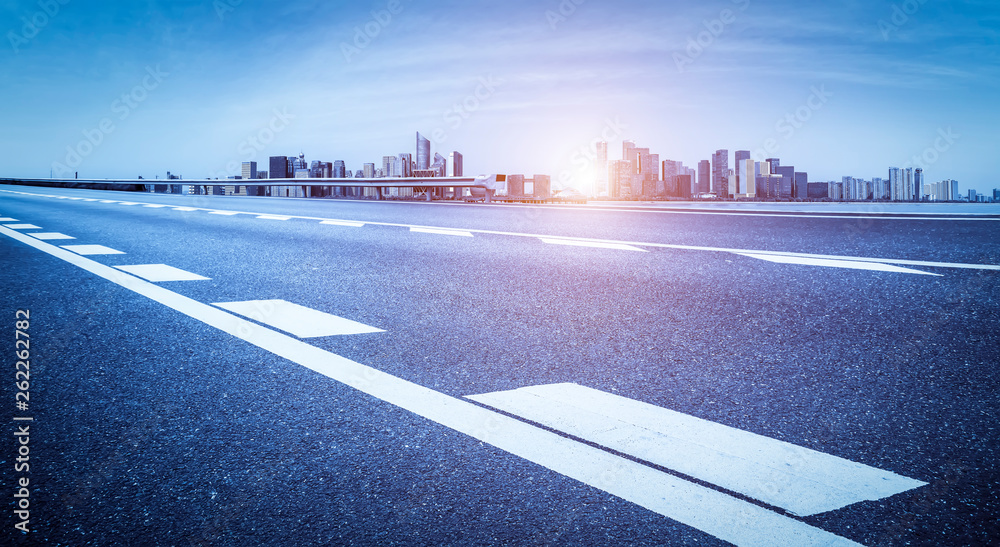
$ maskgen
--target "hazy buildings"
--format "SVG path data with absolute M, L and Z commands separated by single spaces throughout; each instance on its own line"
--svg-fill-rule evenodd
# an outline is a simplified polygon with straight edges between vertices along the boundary
M 447 170 L 447 176 L 452 177 L 464 177 L 464 159 L 462 154 L 456 151 L 452 151 L 449 155 Z
M 707 194 L 711 192 L 711 162 L 708 160 L 701 160 L 698 165 L 698 187 L 697 189 L 699 194 Z
M 242 174 L 241 172 L 242 179 L 257 179 L 257 163 L 253 161 L 248 162 L 243 162 L 242 165 Z
M 273 179 L 280 179 L 287 178 L 288 165 L 288 161 L 287 157 L 281 156 L 273 156 L 269 158 L 269 176 Z
M 382 169 L 383 177 L 388 178 L 392 178 L 400 176 L 396 171 L 397 167 L 398 160 L 396 156 L 383 156 L 382 161 Z
M 345 163 L 343 160 L 335 160 L 334 163 L 332 176 L 335 178 L 347 178 L 347 173 Z
M 359 171 L 362 175 L 363 178 L 375 178 L 375 163 L 363 163 L 363 170 Z
M 534 175 L 533 181 L 534 185 L 533 192 L 534 196 L 538 198 L 547 198 L 551 197 L 551 177 L 547 175 Z
M 601 141 L 595 144 L 595 157 L 596 167 L 594 195 L 602 195 L 609 196 L 610 192 L 608 187 L 609 173 L 607 142 Z
M 430 169 L 431 153 L 430 141 L 417 132 L 416 137 L 416 169 L 421 170 Z
M 400 176 L 403 177 L 408 178 L 413 176 L 414 163 L 413 162 L 413 155 L 408 153 L 402 153 L 399 155 L 400 161 L 400 167 L 401 165 Z
M 507 175 L 507 190 L 508 196 L 515 197 L 520 197 L 525 195 L 524 182 L 524 176 L 517 174 L 516 175 Z
M 736 177 L 738 182 L 737 187 L 737 193 L 748 198 L 752 198 L 756 197 L 756 162 L 748 158 L 742 158 L 737 161 L 737 168 Z
M 729 194 L 729 188 L 728 175 L 729 171 L 728 162 L 728 155 L 729 153 L 727 149 L 722 149 L 716 151 L 712 156 L 712 190 L 718 197 L 727 197 Z
M 618 160 L 611 162 L 609 173 L 609 183 L 610 193 L 609 197 L 616 198 L 627 198 L 631 197 L 632 164 L 629 160 Z

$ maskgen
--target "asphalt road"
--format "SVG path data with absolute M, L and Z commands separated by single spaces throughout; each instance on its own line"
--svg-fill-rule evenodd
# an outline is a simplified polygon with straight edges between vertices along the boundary
M 30 310 L 30 406 L 17 410 L 14 381 L 2 383 L 6 443 L 0 450 L 6 512 L 3 534 L 19 545 L 655 545 L 800 544 L 800 531 L 820 544 L 907 545 L 987 545 L 1000 543 L 999 431 L 1000 219 L 988 216 L 773 214 L 757 209 L 703 213 L 650 208 L 534 207 L 179 196 L 0 186 L 0 320 L 7 322 L 6 376 L 15 380 L 16 310 Z M 657 419 L 692 417 L 727 426 L 721 436 L 744 431 L 810 450 L 790 473 L 796 481 L 818 453 L 880 470 L 914 482 L 899 493 L 811 513 L 755 493 L 755 477 L 693 456 L 667 464 L 629 448 L 657 436 L 638 428 L 617 446 L 581 430 L 588 408 L 560 417 L 506 410 L 468 396 L 572 383 L 593 390 L 597 401 L 641 401 Z M 223 303 L 285 301 L 380 330 L 361 334 L 299 336 L 282 326 L 267 303 L 246 323 Z M 148 282 L 115 268 L 160 263 L 209 279 Z M 30 533 L 17 530 L 17 480 L 30 478 Z M 30 472 L 16 471 L 19 427 L 30 425 Z M 124 254 L 83 255 L 61 247 L 98 244 Z M 710 445 L 708 424 L 688 432 Z

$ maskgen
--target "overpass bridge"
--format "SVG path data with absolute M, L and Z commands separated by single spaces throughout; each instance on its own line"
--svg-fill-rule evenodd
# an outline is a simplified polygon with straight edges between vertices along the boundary
M 416 193 L 426 193 L 427 201 L 431 200 L 433 188 L 470 188 L 474 197 L 491 202 L 496 191 L 506 187 L 506 175 L 494 174 L 473 177 L 413 177 L 381 178 L 294 178 L 272 179 L 111 179 L 56 179 L 0 178 L 0 184 L 117 190 L 127 190 L 144 191 L 146 186 L 163 185 L 177 185 L 211 187 L 238 186 L 260 187 L 283 186 L 316 186 L 334 188 L 376 188 L 376 199 L 383 199 L 385 188 L 413 188 Z

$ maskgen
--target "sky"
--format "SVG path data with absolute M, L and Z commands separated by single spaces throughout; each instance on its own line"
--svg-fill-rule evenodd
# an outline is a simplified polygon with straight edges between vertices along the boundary
M 772 0 L 649 1 L 571 0 L 516 1 L 386 0 L 345 2 L 220 0 L 190 1 L 0 0 L 0 65 L 4 77 L 0 85 L 0 177 L 58 177 L 105 178 L 164 177 L 168 171 L 190 179 L 239 175 L 241 161 L 255 161 L 265 171 L 268 156 L 304 154 L 307 160 L 343 161 L 354 171 L 389 154 L 414 153 L 417 130 L 432 140 L 432 153 L 462 152 L 466 173 L 551 174 L 554 188 L 573 187 L 589 194 L 595 177 L 594 142 L 607 140 L 610 160 L 621 159 L 622 139 L 693 167 L 719 150 L 748 150 L 759 160 L 774 157 L 809 174 L 810 181 L 840 180 L 843 176 L 888 178 L 888 167 L 923 167 L 927 182 L 950 179 L 982 193 L 1000 187 L 1000 2 L 925 0 L 811 2 Z

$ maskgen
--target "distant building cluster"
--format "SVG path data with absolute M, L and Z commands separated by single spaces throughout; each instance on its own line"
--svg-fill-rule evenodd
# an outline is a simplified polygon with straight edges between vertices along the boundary
M 650 153 L 650 148 L 640 148 L 633 141 L 627 140 L 622 143 L 622 160 L 608 160 L 607 142 L 599 142 L 596 146 L 597 173 L 596 196 L 614 199 L 666 199 L 670 198 L 780 200 L 877 201 L 915 202 L 946 201 L 1000 202 L 1000 196 L 996 190 L 993 196 L 977 195 L 974 189 L 966 195 L 960 194 L 957 181 L 949 179 L 927 184 L 922 168 L 889 168 L 888 178 L 862 179 L 844 176 L 841 181 L 809 182 L 808 172 L 796 170 L 794 166 L 782 165 L 779 157 L 754 162 L 748 149 L 734 152 L 734 165 L 730 166 L 729 150 L 719 149 L 708 159 L 699 161 L 697 168 L 685 166 L 683 162 L 666 159 L 661 162 L 659 155 Z

